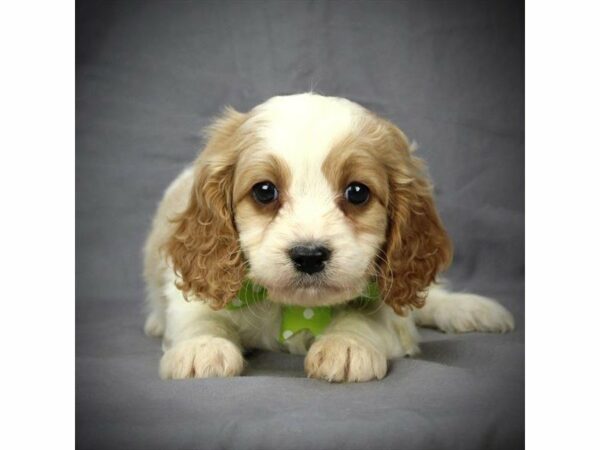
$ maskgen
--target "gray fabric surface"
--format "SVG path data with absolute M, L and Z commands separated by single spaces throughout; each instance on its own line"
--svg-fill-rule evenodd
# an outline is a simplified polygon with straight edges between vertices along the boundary
M 523 5 L 519 2 L 138 2 L 77 3 L 76 306 L 76 418 L 78 447 L 94 449 L 290 448 L 517 449 L 524 444 L 524 75 Z M 304 378 L 301 357 L 260 352 L 249 355 L 246 375 L 240 378 L 163 382 L 157 377 L 160 343 L 143 335 L 143 291 L 140 250 L 161 192 L 201 147 L 199 131 L 227 103 L 243 111 L 276 94 L 306 91 L 311 88 L 326 94 L 348 97 L 391 119 L 420 144 L 420 155 L 427 160 L 436 185 L 439 209 L 456 246 L 455 264 L 447 275 L 454 287 L 495 297 L 516 315 L 517 331 L 506 335 L 448 335 L 425 329 L 421 357 L 393 361 L 384 381 L 338 386 Z

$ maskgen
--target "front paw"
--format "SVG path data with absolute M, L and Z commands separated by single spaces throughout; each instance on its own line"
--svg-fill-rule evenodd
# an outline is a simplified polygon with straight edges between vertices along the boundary
M 314 342 L 309 350 L 305 359 L 305 370 L 309 378 L 317 378 L 326 380 L 330 382 L 361 382 L 383 378 L 387 371 L 387 362 L 385 356 L 370 343 L 358 337 L 345 335 L 327 335 Z
M 220 337 L 202 336 L 180 342 L 164 353 L 160 363 L 160 376 L 164 379 L 202 378 L 235 376 L 240 375 L 243 369 L 244 362 L 242 354 L 239 348 L 229 340 Z

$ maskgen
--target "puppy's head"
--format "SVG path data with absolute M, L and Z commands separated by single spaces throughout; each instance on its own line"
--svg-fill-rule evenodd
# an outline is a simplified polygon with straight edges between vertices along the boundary
M 372 279 L 378 283 L 382 298 L 400 315 L 410 306 L 422 306 L 424 291 L 451 258 L 451 245 L 437 214 L 422 163 L 412 155 L 405 136 L 396 127 L 356 104 L 344 99 L 307 94 L 273 98 L 244 115 L 229 109 L 212 127 L 209 142 L 197 161 L 194 187 L 188 207 L 176 220 L 176 230 L 167 244 L 167 249 L 180 280 L 178 287 L 187 295 L 210 300 L 213 307 L 221 307 L 234 297 L 245 277 L 267 288 L 271 301 L 308 306 L 342 303 L 358 296 Z

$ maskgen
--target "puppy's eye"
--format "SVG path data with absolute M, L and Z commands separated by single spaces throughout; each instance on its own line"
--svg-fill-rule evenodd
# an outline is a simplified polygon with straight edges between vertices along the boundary
M 266 204 L 270 203 L 274 201 L 278 198 L 278 192 L 276 187 L 273 183 L 266 181 L 255 184 L 253 187 L 252 192 L 253 196 L 256 201 L 262 204 Z
M 351 203 L 356 205 L 360 205 L 365 203 L 369 200 L 370 194 L 369 190 L 367 186 L 361 183 L 353 182 L 348 185 L 345 191 L 345 198 Z

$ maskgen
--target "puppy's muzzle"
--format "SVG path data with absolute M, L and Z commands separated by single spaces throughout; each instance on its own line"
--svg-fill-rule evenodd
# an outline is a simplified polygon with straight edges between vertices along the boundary
M 293 246 L 289 251 L 289 255 L 297 271 L 311 275 L 322 271 L 325 266 L 325 262 L 331 257 L 331 250 L 322 245 L 310 243 Z

